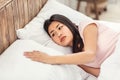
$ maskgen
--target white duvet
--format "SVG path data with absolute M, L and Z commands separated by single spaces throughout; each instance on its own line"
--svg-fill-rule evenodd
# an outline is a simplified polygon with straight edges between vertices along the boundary
M 86 80 L 84 79 L 91 80 L 95 80 L 97 79 L 93 76 L 91 76 L 78 67 L 75 65 L 55 65 L 45 64 L 38 62 L 32 61 L 29 59 L 23 56 L 24 51 L 40 50 L 44 52 L 49 53 L 51 55 L 64 55 L 59 52 L 49 48 L 44 47 L 35 42 L 31 40 L 17 40 L 0 56 L 0 80 Z M 90 76 L 90 78 L 88 77 Z
M 101 70 L 100 74 L 98 78 L 98 80 L 120 80 L 120 37 L 119 40 L 117 43 L 116 48 L 113 54 L 105 60 L 101 66 Z
M 120 80 L 120 38 L 119 40 L 116 46 L 117 46 L 117 47 L 114 53 L 109 57 L 105 60 L 101 66 L 101 69 L 100 74 L 97 80 Z M 118 32 L 120 32 L 120 24 L 118 23 L 109 22 L 105 21 L 97 21 L 109 27 Z

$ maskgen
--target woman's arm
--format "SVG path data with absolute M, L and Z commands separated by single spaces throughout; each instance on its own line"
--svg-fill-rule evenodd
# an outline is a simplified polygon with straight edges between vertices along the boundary
M 83 64 L 93 61 L 94 60 L 93 56 L 94 58 L 94 54 L 90 53 L 82 52 L 73 54 L 63 55 L 59 56 L 61 55 L 57 56 L 51 56 L 39 51 L 34 51 L 32 52 L 25 52 L 25 54 L 24 54 L 26 57 L 31 59 L 31 60 L 45 63 L 50 64 L 74 64 L 78 65 L 79 64 Z
M 83 64 L 88 63 L 94 61 L 96 54 L 97 38 L 97 29 L 96 24 L 90 24 L 84 29 L 83 33 L 84 39 L 84 51 L 82 52 L 80 52 L 73 54 L 64 55 L 60 56 L 50 56 L 41 52 L 35 51 L 31 52 L 27 52 L 26 51 L 25 56 L 32 59 L 33 60 L 42 62 L 52 64 Z
M 96 68 L 90 67 L 83 65 L 79 65 L 82 69 L 88 73 L 92 74 L 93 75 L 96 77 L 98 77 L 100 72 L 100 68 Z

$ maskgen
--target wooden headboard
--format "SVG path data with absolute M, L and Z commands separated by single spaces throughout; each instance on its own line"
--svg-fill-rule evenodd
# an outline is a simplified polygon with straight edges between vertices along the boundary
M 25 24 L 27 24 L 31 19 L 35 17 L 42 7 L 43 7 L 47 0 L 0 0 L 0 54 L 7 48 L 17 39 L 16 35 L 16 31 L 14 31 L 20 28 L 23 28 Z

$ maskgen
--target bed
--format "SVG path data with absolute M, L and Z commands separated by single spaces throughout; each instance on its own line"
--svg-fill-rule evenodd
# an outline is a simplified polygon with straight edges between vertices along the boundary
M 56 79 L 63 80 L 97 80 L 97 78 L 92 75 L 87 73 L 76 65 L 53 65 L 40 63 L 31 61 L 23 56 L 24 51 L 39 50 L 40 50 L 49 54 L 50 55 L 64 55 L 71 52 L 71 50 L 69 47 L 65 48 L 55 44 L 48 36 L 44 31 L 42 26 L 45 19 L 49 18 L 52 14 L 62 14 L 66 16 L 78 25 L 82 21 L 87 19 L 90 20 L 92 19 L 88 17 L 83 14 L 72 9 L 60 3 L 55 0 L 28 0 L 1 0 L 0 3 L 0 52 L 1 56 L 0 57 L 0 80 L 58 80 Z M 97 21 L 103 23 L 117 31 L 120 31 L 120 24 L 118 23 L 109 22 L 103 21 Z M 103 78 L 99 78 L 99 80 L 106 80 Z M 76 16 L 71 16 L 71 15 L 75 15 Z M 112 26 L 116 26 L 116 28 L 114 27 Z

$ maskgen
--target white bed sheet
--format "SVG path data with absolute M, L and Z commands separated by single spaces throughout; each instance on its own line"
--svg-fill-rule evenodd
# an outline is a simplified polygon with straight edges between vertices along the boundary
M 101 68 L 100 75 L 99 75 L 97 80 L 120 80 L 120 37 L 119 40 L 116 46 L 116 48 L 113 54 L 109 57 L 101 64 Z M 120 32 L 120 23 L 109 22 L 105 21 L 97 21 L 109 27 L 118 32 Z
M 117 43 L 116 48 L 113 54 L 105 60 L 101 66 L 101 70 L 100 74 L 98 78 L 98 80 L 120 80 L 120 37 L 119 40 Z
M 23 56 L 24 51 L 40 50 L 49 54 L 50 55 L 63 55 L 61 53 L 50 48 L 42 47 L 44 46 L 40 45 L 34 41 L 30 40 L 17 40 L 0 56 L 0 80 L 83 80 L 87 79 L 90 75 L 85 72 L 77 66 L 75 65 L 55 65 L 45 64 L 38 62 L 32 61 L 29 59 Z M 93 80 L 92 78 L 91 80 Z
M 59 52 L 49 48 L 45 48 L 37 43 L 31 40 L 17 40 L 0 56 L 0 80 L 59 80 L 57 79 L 62 80 L 98 80 L 95 77 L 85 72 L 81 69 L 79 68 L 75 65 L 52 65 L 40 63 L 31 61 L 23 56 L 23 52 L 25 51 L 36 50 L 40 50 L 48 52 L 51 52 L 52 54 L 49 55 L 57 55 L 55 54 L 52 53 L 58 53 L 56 54 L 59 55 L 64 55 Z M 98 21 L 112 28 L 117 31 L 120 31 L 120 24 L 118 23 L 109 22 L 105 21 Z M 101 73 L 100 73 L 102 76 L 99 76 L 99 80 L 104 80 L 103 77 L 109 75 L 105 74 L 103 75 L 104 71 Z

